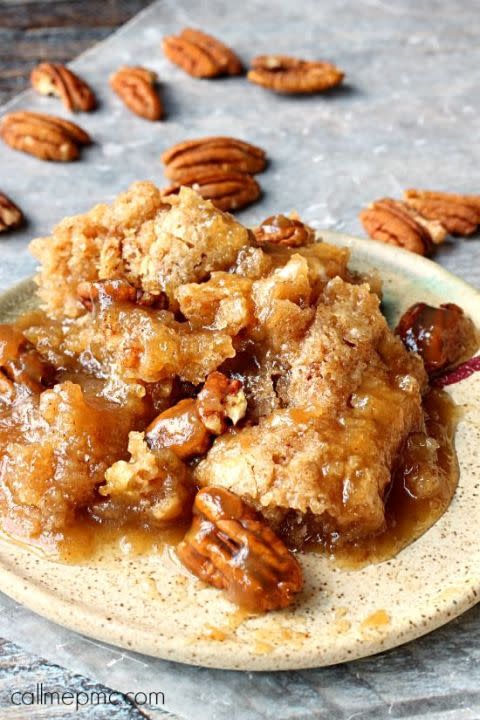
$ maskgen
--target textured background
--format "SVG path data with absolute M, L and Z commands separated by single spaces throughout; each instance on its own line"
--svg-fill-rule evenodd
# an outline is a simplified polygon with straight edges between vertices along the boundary
M 159 155 L 170 143 L 204 134 L 232 134 L 260 144 L 271 156 L 270 168 L 259 178 L 265 192 L 262 202 L 246 210 L 241 217 L 248 222 L 294 207 L 314 225 L 361 233 L 356 214 L 365 202 L 415 185 L 478 193 L 480 106 L 478 75 L 480 55 L 480 5 L 478 0 L 464 0 L 454 8 L 445 0 L 403 0 L 389 3 L 378 0 L 306 1 L 246 0 L 242 2 L 167 0 L 155 4 L 132 24 L 73 63 L 100 95 L 100 111 L 77 119 L 96 139 L 79 164 L 49 165 L 0 146 L 0 186 L 22 205 L 30 221 L 27 229 L 1 241 L 0 288 L 32 272 L 34 265 L 25 249 L 29 237 L 47 232 L 60 217 L 87 209 L 95 201 L 108 200 L 135 179 L 146 178 L 164 184 Z M 0 595 L 0 634 L 32 651 L 118 689 L 163 689 L 168 709 L 186 718 L 280 718 L 287 720 L 407 717 L 440 720 L 480 718 L 480 612 L 477 606 L 459 620 L 425 638 L 389 653 L 335 668 L 292 673 L 250 675 L 190 668 L 131 655 L 81 638 L 37 617 Z M 200 26 L 232 44 L 246 62 L 256 53 L 275 51 L 331 59 L 348 72 L 346 86 L 326 96 L 299 99 L 274 96 L 240 78 L 210 81 L 192 80 L 164 59 L 159 48 L 161 36 L 187 24 Z M 107 75 L 123 63 L 146 64 L 159 72 L 167 115 L 166 122 L 152 125 L 128 114 L 108 90 Z M 68 38 L 62 29 L 49 57 L 64 60 L 86 40 L 100 39 L 115 22 L 109 10 L 122 19 L 142 2 L 100 3 L 55 3 L 54 16 L 74 22 Z M 17 33 L 7 26 L 21 4 L 13 2 L 0 5 L 0 57 L 8 51 L 11 78 L 19 78 L 32 59 L 45 56 L 44 35 L 56 36 L 44 22 L 53 3 L 27 3 L 36 28 Z M 480 283 L 480 242 L 474 239 L 444 246 L 437 260 L 478 287 Z M 36 663 L 5 641 L 3 655 L 19 658 L 15 666 L 26 669 L 30 686 L 43 674 L 53 673 L 63 687 L 89 682 Z M 15 99 L 8 108 L 35 108 L 63 115 L 58 102 L 26 94 Z M 0 693 L 12 683 L 11 662 L 0 666 Z M 136 709 L 111 708 L 108 717 L 138 717 Z M 86 19 L 94 4 L 99 27 L 88 29 Z M 0 706 L 6 717 L 17 717 L 10 706 Z M 0 74 L 0 88 L 6 85 L 5 75 Z

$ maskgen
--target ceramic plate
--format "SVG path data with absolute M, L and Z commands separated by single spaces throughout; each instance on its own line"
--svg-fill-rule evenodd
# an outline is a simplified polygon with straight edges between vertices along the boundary
M 480 591 L 480 535 L 478 531 L 480 464 L 480 373 L 458 384 L 448 391 L 465 410 L 455 438 L 461 473 L 458 490 L 448 511 L 427 533 L 392 560 L 350 572 L 335 567 L 327 558 L 311 554 L 302 557 L 307 587 L 296 609 L 273 613 L 261 617 L 245 618 L 215 590 L 192 579 L 168 551 L 137 557 L 124 553 L 76 567 L 55 563 L 33 551 L 5 540 L 0 541 L 0 589 L 41 615 L 84 634 L 120 646 L 162 658 L 211 667 L 251 670 L 293 669 L 327 665 L 365 656 L 393 647 L 433 630 L 474 605 Z M 433 262 L 395 248 L 332 233 L 321 234 L 327 241 L 350 246 L 353 252 L 352 267 L 377 267 L 385 280 L 385 308 L 391 322 L 414 301 L 456 302 L 473 318 L 480 319 L 480 294 Z M 26 281 L 0 297 L 0 316 L 3 321 L 11 319 L 33 301 L 33 282 Z

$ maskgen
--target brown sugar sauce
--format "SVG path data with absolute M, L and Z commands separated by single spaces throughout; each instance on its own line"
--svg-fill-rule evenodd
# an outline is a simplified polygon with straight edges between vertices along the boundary
M 424 399 L 427 432 L 438 444 L 437 467 L 432 467 L 421 448 L 407 447 L 401 453 L 389 488 L 385 505 L 385 527 L 379 534 L 349 543 L 342 543 L 340 536 L 335 544 L 311 543 L 306 549 L 311 551 L 330 554 L 340 566 L 350 569 L 358 568 L 367 564 L 385 561 L 395 556 L 404 548 L 425 533 L 446 511 L 453 497 L 458 483 L 459 471 L 453 442 L 456 426 L 460 416 L 460 411 L 447 394 L 437 390 L 431 390 Z M 427 486 L 435 482 L 435 489 L 422 498 L 422 485 Z
M 399 457 L 386 500 L 386 523 L 382 532 L 355 542 L 344 543 L 340 536 L 329 543 L 309 542 L 303 550 L 331 555 L 343 567 L 357 567 L 391 558 L 431 527 L 446 510 L 453 496 L 458 480 L 458 469 L 453 446 L 453 439 L 458 412 L 446 393 L 432 389 L 424 399 L 428 435 L 438 443 L 438 467 L 432 468 L 428 463 L 429 455 L 413 443 L 404 448 Z M 135 555 L 160 552 L 165 545 L 174 546 L 182 539 L 190 523 L 190 516 L 167 527 L 161 527 L 123 519 L 120 515 L 106 520 L 91 511 L 98 497 L 88 504 L 87 509 L 77 510 L 62 532 L 30 534 L 28 545 L 59 561 L 70 563 L 90 562 L 99 557 L 105 558 L 110 552 Z M 127 429 L 144 429 L 156 413 L 150 402 L 146 401 L 134 410 L 105 400 L 101 397 L 103 379 L 97 379 L 71 359 L 64 357 L 65 361 L 56 374 L 55 382 L 72 380 L 81 387 L 97 412 L 104 413 L 111 440 L 111 454 L 117 459 L 125 458 Z M 12 520 L 6 511 L 7 500 L 4 495 L 0 499 L 4 534 L 16 541 L 23 542 L 25 531 L 19 518 Z M 48 328 L 49 322 L 43 314 L 36 311 L 19 319 L 17 326 L 24 331 L 33 325 Z M 9 421 L 8 409 L 0 414 L 0 441 L 4 444 L 16 431 Z M 303 411 L 298 410 L 299 421 L 305 420 Z M 117 428 L 121 440 L 115 437 Z

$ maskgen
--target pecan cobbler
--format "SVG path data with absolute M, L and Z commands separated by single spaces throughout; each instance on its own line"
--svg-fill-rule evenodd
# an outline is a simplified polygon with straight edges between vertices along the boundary
M 430 389 L 429 378 L 461 361 L 473 348 L 473 324 L 457 306 L 413 306 L 394 334 L 381 313 L 381 285 L 377 275 L 361 276 L 348 270 L 349 250 L 316 241 L 314 232 L 295 217 L 275 216 L 252 232 L 188 188 L 165 198 L 152 183 L 137 183 L 110 206 L 100 205 L 83 215 L 63 220 L 49 237 L 33 240 L 31 250 L 41 263 L 37 279 L 40 308 L 0 329 L 1 451 L 0 517 L 4 532 L 62 556 L 82 528 L 95 536 L 109 529 L 122 533 L 134 528 L 157 540 L 176 530 L 178 558 L 202 580 L 224 590 L 231 600 L 256 612 L 287 607 L 302 588 L 301 551 L 313 549 L 365 561 L 391 556 L 434 522 L 449 504 L 457 479 L 452 440 L 451 405 L 443 391 Z

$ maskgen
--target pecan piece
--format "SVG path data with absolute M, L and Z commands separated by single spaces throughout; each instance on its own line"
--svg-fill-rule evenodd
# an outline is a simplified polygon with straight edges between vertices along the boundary
M 18 228 L 24 223 L 24 217 L 22 212 L 7 196 L 0 192 L 0 232 L 2 232 Z
M 204 386 L 197 396 L 197 411 L 205 426 L 212 434 L 219 435 L 227 430 L 227 418 L 235 425 L 246 415 L 247 403 L 242 387 L 242 383 L 236 379 L 232 380 L 219 371 L 214 371 L 208 376 Z
M 404 199 L 407 204 L 423 215 L 426 219 L 439 221 L 451 235 L 460 236 L 469 236 L 476 232 L 480 223 L 480 195 L 475 196 L 454 194 L 439 192 L 410 189 L 404 192 Z
M 241 62 L 234 52 L 228 47 L 215 38 L 196 29 L 186 28 L 177 36 L 165 37 L 163 41 L 163 50 L 169 60 L 180 67 L 191 76 L 207 78 L 225 75 L 232 76 L 241 74 L 243 70 Z
M 191 528 L 177 548 L 178 556 L 185 566 L 203 581 L 225 591 L 229 600 L 253 612 L 263 612 L 288 607 L 303 587 L 302 569 L 294 556 L 259 515 L 236 495 L 222 488 L 206 487 L 199 491 L 194 502 L 194 516 Z
M 160 98 L 156 89 L 155 85 L 158 79 L 156 73 L 143 67 L 135 66 L 124 66 L 110 76 L 110 84 L 113 90 L 130 110 L 141 117 L 151 121 L 161 120 L 163 114 L 163 109 Z
M 182 184 L 189 184 L 201 174 L 221 172 L 232 172 L 250 174 L 255 174 L 264 170 L 266 163 L 266 154 L 262 149 L 244 141 L 229 137 L 205 137 L 194 140 L 190 140 L 178 143 L 163 153 L 161 159 L 165 166 L 165 174 L 169 179 Z
M 183 184 L 190 186 L 204 198 L 210 200 L 219 209 L 223 211 L 233 211 L 238 210 L 254 202 L 259 198 L 261 193 L 260 186 L 252 176 L 246 174 L 230 172 L 228 173 L 219 172 L 210 174 L 199 175 L 187 183 L 175 183 L 162 190 L 163 197 L 178 193 Z
M 146 441 L 150 449 L 159 451 L 165 448 L 169 448 L 182 459 L 205 454 L 211 444 L 211 435 L 219 435 L 226 431 L 228 418 L 234 425 L 245 415 L 247 404 L 241 381 L 228 379 L 223 373 L 216 371 L 209 375 L 197 398 L 184 399 L 160 414 L 151 422 L 146 431 Z
M 450 368 L 476 350 L 478 346 L 477 334 L 471 320 L 460 307 L 453 303 L 443 304 L 438 308 L 422 303 L 416 303 L 407 310 L 401 317 L 395 332 L 400 336 L 407 349 L 417 353 L 422 357 L 428 374 L 433 376 Z
M 80 153 L 80 146 L 91 144 L 90 136 L 77 125 L 61 118 L 45 114 L 26 111 L 19 111 L 5 115 L 2 119 L 0 126 L 0 136 L 7 144 L 13 148 L 33 155 L 40 159 L 65 162 L 77 159 Z
M 15 386 L 20 386 L 30 394 L 38 393 L 42 391 L 53 382 L 55 369 L 43 360 L 35 348 L 24 336 L 20 331 L 10 324 L 0 324 L 0 395 L 3 400 L 10 400 L 14 394 Z
M 81 302 L 86 309 L 92 311 L 95 302 L 99 302 L 100 307 L 105 307 L 114 302 L 121 303 L 128 302 L 147 307 L 154 307 L 157 309 L 166 309 L 166 298 L 164 294 L 158 295 L 144 291 L 131 285 L 127 280 L 119 279 L 107 279 L 94 282 L 86 281 L 81 281 L 77 286 L 77 294 Z
M 262 55 L 253 59 L 252 66 L 247 75 L 247 79 L 251 82 L 280 93 L 293 94 L 308 94 L 325 91 L 339 85 L 344 77 L 344 73 L 331 63 L 324 61 L 308 61 L 287 56 L 277 55 Z
M 257 227 L 253 230 L 256 240 L 259 245 L 271 244 L 288 246 L 289 247 L 299 247 L 313 242 L 315 238 L 315 232 L 312 228 L 305 224 L 296 216 L 292 213 L 289 218 L 281 214 L 275 216 L 271 216 L 266 219 Z
M 446 230 L 441 224 L 435 221 L 428 221 L 403 202 L 388 198 L 384 198 L 375 202 L 365 210 L 360 213 L 360 219 L 366 231 L 372 239 L 404 248 L 421 255 L 429 255 L 433 250 L 434 245 L 442 243 L 446 236 Z
M 46 95 L 54 95 L 60 98 L 67 109 L 71 112 L 79 111 L 84 112 L 88 112 L 96 108 L 96 100 L 95 95 L 87 83 L 64 65 L 55 63 L 44 62 L 39 64 L 32 70 L 31 77 L 31 82 L 32 86 L 39 94 Z

